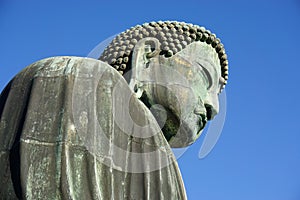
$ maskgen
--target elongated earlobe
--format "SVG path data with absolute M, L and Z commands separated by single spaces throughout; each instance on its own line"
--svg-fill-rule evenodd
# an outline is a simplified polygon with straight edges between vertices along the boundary
M 143 82 L 144 82 L 151 79 L 150 73 L 151 69 L 147 69 L 149 68 L 150 60 L 153 60 L 154 58 L 159 56 L 160 48 L 160 42 L 155 38 L 150 37 L 142 39 L 135 45 L 135 46 L 133 50 L 132 57 L 132 71 L 130 80 L 129 85 L 130 88 L 136 95 L 139 99 L 142 95 L 144 90 L 143 89 Z

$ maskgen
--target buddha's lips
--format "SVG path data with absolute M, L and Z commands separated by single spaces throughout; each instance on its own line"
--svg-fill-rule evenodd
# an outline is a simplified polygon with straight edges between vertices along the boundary
M 204 114 L 200 114 L 202 115 L 199 115 L 199 121 L 200 131 L 203 130 L 207 122 L 207 118 Z

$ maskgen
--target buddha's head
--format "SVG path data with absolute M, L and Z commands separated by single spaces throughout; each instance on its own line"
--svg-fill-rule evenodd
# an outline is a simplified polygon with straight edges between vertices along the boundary
M 166 21 L 164 22 L 152 22 L 136 26 L 116 36 L 100 57 L 99 59 L 108 63 L 122 74 L 128 82 L 130 87 L 140 99 L 152 112 L 161 127 L 163 132 L 171 147 L 184 147 L 190 145 L 199 137 L 205 126 L 207 121 L 212 119 L 219 111 L 218 95 L 226 85 L 228 77 L 228 63 L 224 48 L 219 39 L 204 28 L 195 25 L 172 21 Z

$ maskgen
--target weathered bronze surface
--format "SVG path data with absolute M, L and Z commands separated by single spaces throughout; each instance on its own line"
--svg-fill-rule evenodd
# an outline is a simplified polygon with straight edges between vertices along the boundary
M 181 51 L 169 58 L 167 58 L 158 54 L 146 59 L 142 56 L 137 54 L 148 54 L 143 50 L 147 48 L 147 43 L 160 44 L 155 38 L 148 38 L 137 43 L 132 56 L 132 62 L 135 67 L 131 74 L 130 87 L 137 89 L 141 100 L 150 108 L 154 105 L 162 105 L 165 109 L 167 113 L 162 113 L 162 116 L 157 115 L 158 113 L 152 110 L 157 121 L 164 121 L 162 128 L 163 132 L 171 147 L 185 147 L 193 143 L 200 135 L 207 121 L 212 119 L 219 112 L 218 95 L 222 88 L 224 83 L 221 74 L 221 67 L 219 63 L 219 59 L 217 54 L 211 46 L 198 41 L 191 44 Z M 151 49 L 159 49 L 158 46 Z
M 0 95 L 0 199 L 145 199 L 186 199 L 185 191 L 178 166 L 170 147 L 184 147 L 193 143 L 200 135 L 207 121 L 212 119 L 218 112 L 218 95 L 226 83 L 228 76 L 228 62 L 223 46 L 218 38 L 202 27 L 176 22 L 154 22 L 134 27 L 117 36 L 100 57 L 100 60 L 76 57 L 56 57 L 44 59 L 29 66 L 15 76 Z
M 131 96 L 129 104 L 125 101 L 124 94 L 130 94 L 130 90 L 127 84 L 120 74 L 108 65 L 97 60 L 73 57 L 58 57 L 42 60 L 26 68 L 14 78 L 10 84 L 1 95 L 1 127 L 0 138 L 1 146 L 0 167 L 1 199 L 15 199 L 19 198 L 28 199 L 168 199 L 185 199 L 185 193 L 176 161 L 154 118 L 148 109 L 135 97 Z M 130 107 L 130 111 L 136 123 L 142 126 L 151 125 L 136 134 L 146 135 L 146 131 L 154 134 L 144 137 L 125 132 L 126 128 L 132 130 L 138 127 L 134 124 L 125 124 L 112 117 L 119 115 L 121 119 L 130 116 L 121 110 L 113 110 L 116 104 Z M 116 85 L 122 93 L 113 92 Z M 150 154 L 140 157 L 135 156 L 135 154 L 146 154 Z M 150 152 L 155 152 L 152 158 Z

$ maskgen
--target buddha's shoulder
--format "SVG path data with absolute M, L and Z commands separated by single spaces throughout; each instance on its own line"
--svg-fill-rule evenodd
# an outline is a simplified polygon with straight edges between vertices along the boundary
M 103 73 L 108 71 L 113 75 L 117 76 L 118 72 L 105 62 L 91 58 L 86 57 L 66 56 L 57 56 L 55 57 L 51 57 L 39 60 L 29 65 L 17 74 L 16 78 L 20 77 L 24 77 L 24 75 L 34 78 L 35 77 L 53 77 L 73 75 L 77 76 L 90 77 L 98 76 Z

